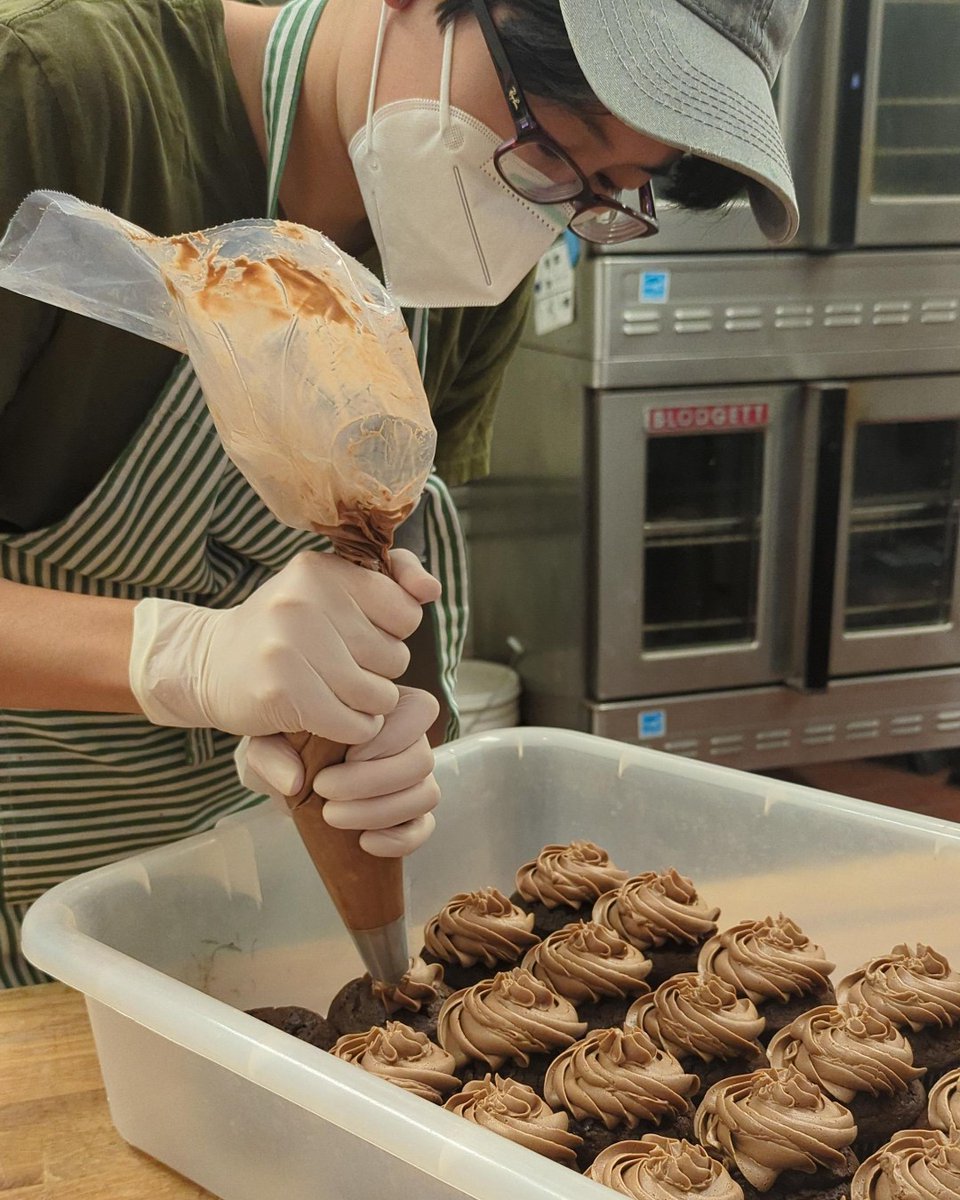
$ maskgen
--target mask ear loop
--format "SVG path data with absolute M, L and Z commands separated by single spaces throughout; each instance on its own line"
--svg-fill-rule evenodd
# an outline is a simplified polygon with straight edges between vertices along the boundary
M 444 39 L 440 85 L 439 107 L 440 127 L 441 137 L 444 144 L 456 148 L 451 136 L 451 124 L 450 117 L 451 77 L 454 31 L 455 21 L 451 21 L 444 32 Z
M 373 139 L 373 124 L 375 108 L 375 100 L 386 27 L 390 11 L 388 6 L 385 2 L 382 7 L 375 48 L 368 99 L 366 119 L 366 143 L 368 152 L 372 151 Z

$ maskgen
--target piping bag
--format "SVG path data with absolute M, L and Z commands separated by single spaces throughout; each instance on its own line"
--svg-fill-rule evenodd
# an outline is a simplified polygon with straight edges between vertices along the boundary
M 436 436 L 415 355 L 401 313 L 374 275 L 321 234 L 290 222 L 251 219 L 172 238 L 159 238 L 103 210 L 56 192 L 33 192 L 22 204 L 0 244 L 0 286 L 120 327 L 188 354 L 226 453 L 282 523 L 328 536 L 336 553 L 366 568 L 389 573 L 388 555 L 395 529 L 415 508 L 433 463 Z M 378 859 L 361 850 L 358 832 L 333 829 L 322 818 L 323 799 L 312 792 L 311 781 L 319 768 L 342 760 L 347 748 L 306 733 L 286 735 L 305 761 L 307 785 L 288 802 L 303 842 L 373 978 L 395 985 L 410 966 L 405 929 L 402 859 Z

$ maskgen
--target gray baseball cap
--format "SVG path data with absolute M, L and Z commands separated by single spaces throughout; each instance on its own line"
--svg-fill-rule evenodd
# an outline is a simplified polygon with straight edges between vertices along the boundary
M 806 10 L 807 0 L 559 0 L 572 46 L 587 80 L 602 103 L 628 125 L 657 140 L 729 166 L 746 176 L 750 203 L 761 230 L 771 242 L 784 243 L 795 237 L 799 222 L 795 190 L 771 94 L 773 82 Z

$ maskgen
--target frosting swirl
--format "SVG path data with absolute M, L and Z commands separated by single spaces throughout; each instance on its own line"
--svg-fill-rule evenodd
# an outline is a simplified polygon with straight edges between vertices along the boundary
M 607 1129 L 634 1128 L 642 1121 L 658 1125 L 690 1110 L 689 1097 L 699 1088 L 699 1077 L 686 1073 L 674 1057 L 656 1046 L 641 1030 L 597 1029 L 560 1054 L 547 1069 L 543 1093 L 552 1107 L 565 1107 L 575 1118 L 600 1120 Z
M 928 1111 L 929 1123 L 933 1128 L 950 1134 L 956 1138 L 960 1135 L 960 1069 L 955 1069 L 944 1074 L 930 1090 L 928 1098 Z
M 960 1195 L 960 1141 L 947 1137 L 942 1131 L 904 1130 L 894 1134 L 888 1142 L 861 1164 L 852 1181 L 850 1200 L 956 1200 Z
M 693 1196 L 698 1200 L 743 1200 L 743 1191 L 719 1162 L 708 1155 L 704 1148 L 691 1142 L 648 1134 L 641 1139 L 616 1143 L 602 1150 L 585 1173 L 587 1177 L 635 1200 L 680 1200 Z
M 653 966 L 642 952 L 622 939 L 612 930 L 595 922 L 575 922 L 560 928 L 526 953 L 522 965 L 559 994 L 568 998 L 576 1005 L 595 1002 L 605 997 L 623 998 L 649 991 L 644 981 Z
M 671 868 L 661 872 L 646 872 L 627 879 L 616 891 L 609 892 L 598 899 L 593 910 L 593 919 L 609 926 L 632 944 L 642 949 L 671 942 L 693 945 L 716 933 L 719 908 L 708 908 L 702 904 L 692 881 Z
M 517 967 L 450 995 L 441 1009 L 438 1021 L 438 1041 L 453 1055 L 458 1067 L 475 1060 L 482 1060 L 495 1070 L 510 1059 L 528 1066 L 531 1055 L 552 1052 L 570 1045 L 585 1032 L 586 1023 L 579 1020 L 573 1005 L 537 979 L 526 969 Z
M 413 1012 L 418 1012 L 426 1005 L 438 997 L 443 975 L 442 967 L 438 964 L 428 964 L 418 957 L 412 959 L 408 971 L 396 985 L 374 980 L 368 975 L 364 977 L 370 980 L 373 995 L 380 1000 L 389 1015 L 402 1009 Z
M 627 1012 L 625 1025 L 639 1027 L 676 1057 L 695 1055 L 706 1062 L 762 1055 L 763 1049 L 757 1039 L 766 1024 L 751 1000 L 739 996 L 731 984 L 713 974 L 682 973 L 672 976 L 660 985 L 652 995 L 636 1001 Z
M 422 1033 L 413 1030 L 400 1022 L 390 1021 L 383 1027 L 375 1027 L 364 1033 L 347 1034 L 338 1039 L 330 1051 L 335 1056 L 359 1066 L 435 1104 L 442 1103 L 444 1095 L 457 1090 L 461 1083 L 454 1074 L 454 1059 Z
M 532 1088 L 513 1080 L 488 1075 L 483 1079 L 466 1083 L 461 1092 L 447 1100 L 444 1108 L 559 1163 L 573 1166 L 582 1138 L 568 1131 L 568 1114 L 553 1112 Z
M 488 887 L 477 891 L 455 895 L 424 927 L 424 943 L 431 954 L 444 961 L 467 967 L 481 962 L 491 968 L 503 963 L 513 963 L 519 960 L 524 952 L 540 939 L 533 933 L 534 915 L 523 912 L 495 887 Z
M 814 1008 L 802 1014 L 774 1036 L 768 1047 L 768 1056 L 773 1067 L 795 1066 L 806 1077 L 841 1103 L 849 1103 L 859 1092 L 874 1095 L 891 1095 L 907 1089 L 912 1081 L 925 1073 L 923 1069 L 914 1067 L 912 1050 L 906 1039 L 887 1018 L 858 1004 L 845 1008 L 829 1005 Z
M 840 981 L 837 987 L 838 1000 L 842 1003 L 860 1003 L 868 1005 L 899 1026 L 909 1025 L 914 1032 L 932 1024 L 940 1029 L 960 1023 L 960 973 L 951 971 L 947 960 L 927 945 L 918 944 L 913 952 L 906 944 L 899 944 L 887 955 L 874 958 Z
M 756 1004 L 771 1000 L 785 1002 L 791 997 L 826 990 L 835 964 L 827 960 L 821 947 L 813 943 L 790 918 L 781 914 L 775 919 L 768 916 L 760 920 L 741 922 L 717 934 L 705 943 L 698 958 L 698 968 L 702 973 L 712 972 L 719 975 Z
M 793 1068 L 768 1068 L 720 1081 L 708 1089 L 695 1115 L 695 1133 L 704 1147 L 718 1151 L 727 1165 L 733 1164 L 754 1188 L 767 1192 L 783 1172 L 796 1171 L 813 1174 L 820 1166 L 840 1173 L 846 1161 L 845 1151 L 857 1137 L 857 1128 L 849 1110 L 824 1095 L 818 1087 Z
M 611 889 L 618 887 L 628 876 L 628 872 L 616 867 L 610 860 L 607 852 L 590 841 L 575 840 L 567 845 L 547 845 L 536 858 L 520 867 L 516 875 L 517 890 L 527 901 L 543 903 L 549 909 L 564 905 L 574 910 Z

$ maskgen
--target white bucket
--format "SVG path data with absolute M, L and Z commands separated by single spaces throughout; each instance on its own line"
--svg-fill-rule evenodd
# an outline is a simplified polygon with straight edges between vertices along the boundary
M 460 712 L 460 736 L 482 731 L 517 726 L 519 721 L 520 678 L 516 671 L 506 665 L 489 661 L 466 659 L 460 662 L 455 693 Z

